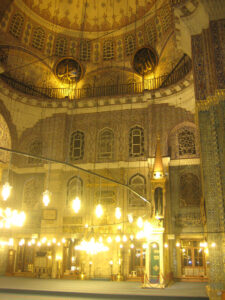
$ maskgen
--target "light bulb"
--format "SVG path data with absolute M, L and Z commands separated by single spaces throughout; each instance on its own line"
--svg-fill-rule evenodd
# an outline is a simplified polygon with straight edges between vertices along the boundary
M 78 196 L 77 198 L 76 196 L 75 200 L 73 200 L 72 206 L 75 213 L 78 213 L 81 207 L 81 201 Z
M 125 234 L 122 239 L 123 239 L 123 242 L 126 242 L 127 240 L 127 238 Z
M 43 202 L 45 206 L 49 206 L 48 205 L 50 201 L 50 199 L 51 193 L 47 190 L 45 190 L 43 193 Z
M 120 219 L 122 214 L 121 213 L 121 208 L 120 207 L 116 207 L 115 213 L 115 217 L 118 219 Z
M 141 217 L 139 217 L 137 221 L 137 225 L 140 229 L 141 228 L 143 227 L 143 221 Z
M 116 242 L 120 242 L 121 238 L 120 240 L 120 236 L 116 236 Z
M 108 237 L 107 240 L 108 243 L 111 243 L 112 242 L 112 238 L 110 237 Z
M 9 197 L 11 192 L 12 186 L 11 187 L 7 181 L 3 186 L 2 189 L 2 196 L 4 201 L 6 201 Z
M 133 218 L 132 214 L 128 214 L 128 219 L 129 223 L 132 223 L 133 222 Z
M 96 207 L 96 215 L 99 219 L 103 214 L 103 209 L 101 204 L 98 204 Z

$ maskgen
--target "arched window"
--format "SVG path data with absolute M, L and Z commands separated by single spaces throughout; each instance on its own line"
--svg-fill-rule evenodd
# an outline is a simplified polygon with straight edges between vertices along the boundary
M 45 34 L 44 30 L 42 28 L 38 27 L 39 28 L 35 28 L 33 32 L 33 36 L 32 45 L 33 47 L 39 50 L 42 50 L 44 44 Z
M 144 132 L 143 128 L 139 127 L 140 126 L 136 126 L 130 129 L 129 138 L 129 156 L 132 157 L 139 157 L 143 155 L 144 153 Z
M 147 25 L 145 31 L 147 43 L 150 45 L 154 45 L 157 38 L 156 27 L 156 25 L 152 22 L 148 24 Z
M 139 194 L 144 197 L 146 197 L 146 181 L 145 177 L 140 174 L 137 174 L 132 177 L 131 177 L 129 181 L 129 185 L 133 190 Z M 129 191 L 128 204 L 129 206 L 134 207 L 144 207 L 146 204 L 147 203 L 138 196 L 133 193 L 134 192 Z
M 36 140 L 34 141 L 30 144 L 29 150 L 29 154 L 36 156 L 41 156 L 42 154 L 42 143 L 40 141 Z M 28 157 L 28 163 L 31 164 L 37 164 L 42 162 L 41 159 L 34 158 L 32 157 Z
M 11 138 L 9 128 L 5 120 L 1 114 L 0 115 L 0 146 L 2 147 L 9 148 L 10 150 L 11 146 Z M 3 163 L 9 162 L 10 160 L 10 153 L 6 151 L 0 151 L 0 161 Z
M 195 136 L 193 132 L 187 129 L 183 129 L 182 131 L 178 133 L 179 154 L 180 156 L 187 155 L 195 155 L 196 153 L 195 140 Z
M 201 192 L 200 187 L 200 183 L 199 178 L 195 175 L 191 173 L 188 173 L 181 175 L 180 180 L 180 206 L 182 207 L 195 206 L 199 206 L 200 204 Z
M 56 41 L 55 48 L 55 55 L 60 56 L 66 56 L 67 50 L 67 40 L 65 38 L 59 37 L 58 37 Z
M 89 61 L 90 59 L 90 41 L 84 40 L 83 39 L 80 43 L 80 60 L 85 61 Z
M 10 26 L 9 31 L 14 37 L 19 38 L 21 34 L 23 25 L 24 24 L 24 20 L 23 16 L 17 13 L 17 14 L 14 15 L 11 22 Z
M 112 40 L 108 40 L 104 42 L 103 49 L 103 59 L 106 60 L 110 60 L 114 58 L 114 45 Z
M 79 131 L 75 131 L 77 132 L 72 133 L 70 141 L 70 159 L 73 160 L 78 160 L 83 158 L 84 152 L 84 133 Z
M 36 204 L 38 203 L 40 195 L 41 195 L 41 189 L 40 182 L 34 178 L 30 178 L 26 181 L 25 182 L 23 188 L 23 201 L 22 203 L 23 209 L 34 209 Z
M 82 198 L 83 190 L 83 182 L 81 178 L 77 176 L 75 176 L 69 179 L 67 186 L 67 205 L 72 205 L 72 201 L 77 197 Z
M 155 208 L 155 216 L 163 216 L 163 189 L 161 187 L 157 187 L 154 192 L 154 196 Z
M 135 36 L 131 34 L 125 37 L 125 43 L 126 55 L 128 56 L 132 54 L 133 54 L 133 53 L 135 49 Z
M 99 134 L 98 152 L 98 157 L 101 158 L 112 158 L 113 154 L 113 148 L 114 136 L 112 130 L 108 129 L 103 129 Z

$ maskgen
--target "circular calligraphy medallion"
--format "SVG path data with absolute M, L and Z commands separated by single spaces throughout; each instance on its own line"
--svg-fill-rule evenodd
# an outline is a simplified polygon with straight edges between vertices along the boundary
M 147 47 L 146 47 L 139 49 L 135 54 L 133 60 L 133 67 L 136 73 L 137 73 L 140 75 L 144 76 L 153 72 L 156 66 L 158 61 L 157 54 L 151 49 Z
M 83 74 L 83 70 L 81 64 L 76 60 L 72 58 L 64 58 L 57 62 L 57 63 L 55 67 L 55 74 L 59 80 L 63 82 L 64 83 L 69 84 L 78 82 L 81 78 Z

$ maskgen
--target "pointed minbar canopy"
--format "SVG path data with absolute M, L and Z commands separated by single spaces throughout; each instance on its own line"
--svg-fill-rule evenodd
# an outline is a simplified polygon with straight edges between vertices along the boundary
M 156 151 L 154 164 L 153 171 L 153 178 L 156 179 L 162 179 L 164 176 L 163 165 L 161 153 L 160 138 L 159 134 L 157 137 L 156 147 Z

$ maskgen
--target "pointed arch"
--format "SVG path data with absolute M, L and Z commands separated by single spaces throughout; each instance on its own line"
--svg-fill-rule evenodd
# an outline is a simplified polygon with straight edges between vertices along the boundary
M 129 179 L 129 186 L 135 191 L 142 196 L 146 198 L 146 178 L 142 175 L 138 173 L 134 175 Z M 144 207 L 146 206 L 146 202 L 145 202 L 139 197 L 130 191 L 129 190 L 128 201 L 128 206 L 133 207 Z
M 107 159 L 113 158 L 114 138 L 114 134 L 112 130 L 108 128 L 103 128 L 105 129 L 100 130 L 98 137 L 98 158 L 100 159 L 109 158 Z

